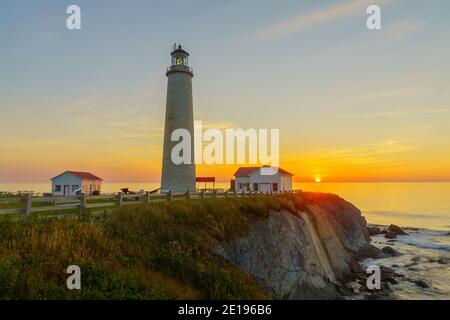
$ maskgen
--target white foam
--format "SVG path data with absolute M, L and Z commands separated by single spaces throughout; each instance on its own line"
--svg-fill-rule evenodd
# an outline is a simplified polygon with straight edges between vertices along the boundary
M 422 248 L 434 249 L 450 251 L 450 245 L 446 243 L 442 243 L 435 240 L 429 237 L 421 235 L 410 235 L 406 236 L 398 236 L 397 240 L 406 244 L 407 244 Z

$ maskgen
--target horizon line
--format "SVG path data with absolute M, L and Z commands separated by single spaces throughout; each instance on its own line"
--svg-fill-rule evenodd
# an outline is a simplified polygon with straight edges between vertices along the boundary
M 337 183 L 439 183 L 443 183 L 450 182 L 450 179 L 428 180 L 430 179 L 406 180 L 332 180 L 322 181 L 318 183 L 311 179 L 312 180 L 300 181 L 293 181 L 293 183 L 311 183 L 316 184 Z M 0 182 L 0 184 L 21 184 L 44 183 L 52 183 L 49 179 L 48 181 L 14 181 Z M 159 181 L 113 181 L 103 180 L 102 183 L 162 183 Z M 217 180 L 216 183 L 229 183 L 231 180 Z

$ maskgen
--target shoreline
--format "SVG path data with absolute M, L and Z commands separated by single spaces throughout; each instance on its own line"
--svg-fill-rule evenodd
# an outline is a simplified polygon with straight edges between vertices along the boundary
M 361 283 L 351 282 L 350 286 L 357 289 L 355 293 L 355 299 L 441 299 L 446 300 L 450 299 L 450 285 L 449 280 L 450 272 L 448 266 L 450 262 L 450 239 L 448 231 L 437 231 L 424 228 L 401 227 L 408 235 L 399 235 L 392 239 L 386 238 L 385 234 L 379 233 L 371 236 L 371 244 L 378 248 L 390 253 L 390 256 L 376 259 L 370 257 L 359 262 L 364 269 L 371 265 L 379 265 L 385 274 L 385 279 L 382 290 L 369 293 L 358 290 L 362 288 Z M 368 224 L 368 229 L 375 227 L 389 228 L 388 226 L 377 224 Z M 413 238 L 416 241 L 408 241 Z

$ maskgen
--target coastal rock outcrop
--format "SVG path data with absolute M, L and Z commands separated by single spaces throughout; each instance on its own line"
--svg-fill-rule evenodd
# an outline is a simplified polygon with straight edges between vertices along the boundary
M 368 229 L 368 231 L 371 236 L 377 235 L 381 233 L 381 228 L 379 227 L 374 226 L 370 226 L 366 228 Z
M 395 257 L 402 255 L 401 253 L 389 246 L 386 246 L 381 249 L 383 253 L 387 254 L 388 256 Z
M 400 227 L 396 225 L 391 224 L 388 228 L 390 232 L 391 232 L 397 235 L 408 235 L 408 233 L 407 233 Z
M 371 244 L 366 222 L 357 208 L 348 202 L 337 196 L 331 195 L 306 194 L 302 195 L 301 205 L 296 204 L 295 209 L 284 209 L 277 211 L 272 211 L 267 219 L 261 219 L 253 223 L 250 227 L 249 233 L 245 236 L 222 243 L 217 251 L 225 258 L 252 276 L 256 282 L 276 299 L 332 299 L 342 297 L 344 284 L 350 280 L 355 274 L 363 272 L 358 261 L 366 257 L 379 258 L 387 255 Z

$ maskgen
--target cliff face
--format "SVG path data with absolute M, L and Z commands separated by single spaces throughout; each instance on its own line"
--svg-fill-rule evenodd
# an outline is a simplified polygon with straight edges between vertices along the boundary
M 250 232 L 245 236 L 222 243 L 218 250 L 220 254 L 235 265 L 255 278 L 256 282 L 276 299 L 332 299 L 342 296 L 339 289 L 345 281 L 353 272 L 360 271 L 358 260 L 366 257 L 378 255 L 380 251 L 370 244 L 370 237 L 367 231 L 366 222 L 357 208 L 339 197 L 331 195 L 305 194 L 301 198 L 301 203 L 296 205 L 294 209 L 284 209 L 277 211 L 272 211 L 267 219 L 256 220 L 250 227 Z
M 219 299 L 258 300 L 272 297 L 278 299 L 320 299 L 339 298 L 345 293 L 348 276 L 359 269 L 358 259 L 380 252 L 370 245 L 365 222 L 358 209 L 337 196 L 309 193 L 268 196 L 209 198 L 201 200 L 155 202 L 147 206 L 126 206 L 102 217 L 87 215 L 81 219 L 36 219 L 24 224 L 13 221 L 0 221 L 0 299 Z M 82 271 L 82 290 L 67 290 L 65 271 L 69 263 L 78 265 Z

